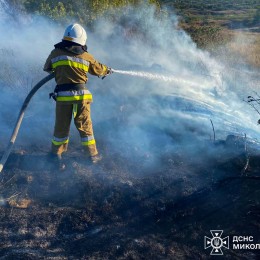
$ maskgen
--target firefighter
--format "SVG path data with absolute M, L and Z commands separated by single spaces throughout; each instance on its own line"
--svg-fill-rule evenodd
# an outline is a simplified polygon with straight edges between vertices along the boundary
M 86 44 L 87 36 L 86 32 L 81 25 L 75 23 L 67 27 L 65 31 L 64 36 L 61 42 L 57 43 L 47 59 L 43 70 L 50 73 L 54 72 L 56 84 L 55 92 L 50 94 L 56 101 L 56 116 L 53 139 L 52 140 L 52 155 L 59 163 L 59 168 L 64 170 L 65 166 L 62 160 L 62 153 L 67 151 L 69 139 L 70 124 L 73 116 L 74 118 L 74 123 L 81 137 L 81 143 L 87 156 L 93 164 L 101 160 L 101 158 L 96 147 L 96 142 L 94 137 L 90 111 L 90 107 L 92 100 L 92 95 L 86 86 L 88 80 L 87 73 L 97 76 L 105 76 L 113 72 L 105 65 L 98 62 L 92 55 L 88 53 Z

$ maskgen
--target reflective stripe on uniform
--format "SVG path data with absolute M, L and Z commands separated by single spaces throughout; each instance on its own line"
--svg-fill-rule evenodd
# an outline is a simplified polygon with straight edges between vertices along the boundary
M 86 137 L 82 137 L 81 140 L 82 145 L 87 146 L 92 145 L 96 143 L 94 137 L 95 136 L 88 136 Z
M 77 91 L 59 91 L 57 94 L 56 100 L 59 101 L 72 101 L 83 100 L 87 100 L 92 101 L 92 94 L 87 90 L 79 90 Z
M 78 106 L 77 104 L 73 104 L 73 117 L 75 118 L 77 114 Z
M 107 72 L 107 68 L 104 64 L 103 66 L 103 70 L 102 74 L 105 75 L 106 70 Z
M 57 97 L 56 100 L 59 101 L 76 101 L 87 100 L 92 101 L 92 95 L 90 94 L 88 95 L 75 96 L 71 96 Z
M 62 91 L 58 91 L 57 95 L 58 97 L 63 96 L 74 96 L 87 95 L 91 95 L 91 92 L 89 90 L 85 89 L 83 90 L 78 90 Z
M 52 143 L 55 145 L 60 145 L 65 144 L 69 142 L 69 137 L 59 138 L 58 138 L 54 136 L 53 135 Z
M 52 64 L 52 68 L 54 69 L 60 66 L 68 66 L 82 69 L 86 72 L 88 72 L 89 66 L 89 62 L 85 60 L 80 58 L 72 57 L 64 55 L 56 57 L 52 59 L 51 60 Z

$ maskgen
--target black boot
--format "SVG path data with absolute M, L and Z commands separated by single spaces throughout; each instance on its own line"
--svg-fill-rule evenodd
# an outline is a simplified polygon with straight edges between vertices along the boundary
M 92 163 L 95 164 L 96 164 L 102 160 L 102 156 L 98 154 L 99 155 L 91 156 L 90 158 Z
M 63 171 L 65 170 L 66 166 L 63 161 L 61 154 L 55 154 L 51 153 L 50 156 L 51 161 L 53 164 L 56 170 Z

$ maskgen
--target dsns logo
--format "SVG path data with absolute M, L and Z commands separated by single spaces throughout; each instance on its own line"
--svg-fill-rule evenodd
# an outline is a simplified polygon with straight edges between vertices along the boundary
M 204 236 L 204 248 L 206 249 L 210 247 L 212 248 L 210 255 L 223 255 L 223 253 L 221 249 L 223 247 L 229 249 L 229 237 L 221 238 L 223 231 L 224 230 L 211 230 L 212 238 L 210 238 L 206 236 Z

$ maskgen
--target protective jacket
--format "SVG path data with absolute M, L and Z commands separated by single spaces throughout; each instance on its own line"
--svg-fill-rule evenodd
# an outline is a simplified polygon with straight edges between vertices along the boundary
M 90 92 L 86 89 L 84 84 L 86 84 L 88 80 L 87 73 L 98 76 L 103 76 L 107 74 L 108 67 L 104 65 L 95 60 L 93 56 L 86 51 L 86 46 L 76 45 L 78 44 L 66 41 L 63 41 L 55 45 L 55 49 L 51 53 L 47 59 L 44 68 L 45 71 L 50 72 L 54 71 L 55 75 L 55 79 L 57 84 L 55 91 L 57 95 L 57 101 L 70 101 L 85 100 L 92 101 L 92 96 Z
M 72 42 L 64 41 L 63 41 L 55 45 L 55 49 L 49 55 L 44 66 L 44 70 L 48 72 L 54 72 L 57 85 L 55 89 L 56 101 L 56 116 L 53 140 L 52 141 L 52 152 L 56 154 L 60 154 L 66 151 L 68 147 L 70 126 L 72 115 L 74 115 L 74 122 L 80 134 L 82 145 L 90 156 L 94 156 L 98 153 L 94 137 L 90 112 L 90 104 L 92 101 L 92 95 L 87 89 L 85 84 L 88 80 L 87 73 L 98 76 L 104 76 L 107 74 L 108 70 L 107 66 L 102 64 L 95 60 L 93 56 L 87 52 L 87 47 Z

